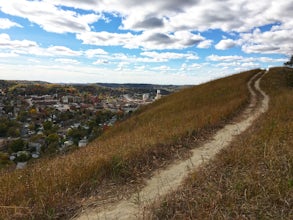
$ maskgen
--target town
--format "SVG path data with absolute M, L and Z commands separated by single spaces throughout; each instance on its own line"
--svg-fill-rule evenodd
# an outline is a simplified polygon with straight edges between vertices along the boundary
M 13 165 L 18 169 L 24 168 L 29 160 L 37 159 L 44 155 L 52 155 L 66 152 L 79 147 L 84 147 L 90 142 L 102 134 L 105 130 L 114 125 L 117 121 L 122 120 L 127 117 L 141 106 L 146 105 L 161 98 L 162 94 L 165 95 L 169 94 L 177 89 L 177 87 L 167 86 L 162 89 L 158 89 L 153 86 L 126 86 L 120 85 L 110 86 L 93 84 L 89 85 L 84 85 L 52 84 L 40 82 L 26 82 L 0 81 L 0 168 L 3 167 Z

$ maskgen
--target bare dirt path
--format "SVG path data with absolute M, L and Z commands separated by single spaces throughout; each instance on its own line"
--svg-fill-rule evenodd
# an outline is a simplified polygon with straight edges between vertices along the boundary
M 77 219 L 81 220 L 96 219 L 143 219 L 147 212 L 146 207 L 163 196 L 177 189 L 185 178 L 189 175 L 190 171 L 194 170 L 211 159 L 222 149 L 230 144 L 233 138 L 243 132 L 263 113 L 267 111 L 269 102 L 269 98 L 261 89 L 259 85 L 263 72 L 260 72 L 249 80 L 248 87 L 251 94 L 251 99 L 250 104 L 243 112 L 238 121 L 227 125 L 216 133 L 208 142 L 199 147 L 192 150 L 192 155 L 189 159 L 182 161 L 176 161 L 163 170 L 159 170 L 153 175 L 151 179 L 147 180 L 145 187 L 138 192 L 132 195 L 129 199 L 123 200 L 113 204 L 91 209 L 84 210 Z M 262 97 L 258 97 L 257 91 Z

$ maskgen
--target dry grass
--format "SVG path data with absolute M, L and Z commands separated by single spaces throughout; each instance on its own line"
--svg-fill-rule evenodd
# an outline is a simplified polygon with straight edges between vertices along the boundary
M 0 173 L 0 216 L 5 219 L 26 219 L 30 218 L 39 219 L 46 219 L 59 218 L 72 209 L 76 208 L 77 202 L 80 198 L 94 192 L 103 178 L 116 175 L 124 177 L 139 172 L 140 168 L 152 162 L 154 152 L 157 156 L 172 155 L 171 146 L 181 143 L 183 139 L 190 138 L 204 130 L 216 127 L 232 116 L 248 102 L 249 96 L 246 85 L 251 76 L 260 70 L 254 70 L 184 90 L 157 101 L 134 114 L 131 118 L 115 126 L 86 148 L 76 151 L 71 154 L 51 159 L 45 159 L 28 167 L 26 170 Z
M 261 83 L 261 87 L 268 93 L 271 99 L 269 111 L 258 120 L 255 125 L 242 135 L 228 148 L 224 150 L 212 161 L 209 164 L 193 174 L 183 187 L 175 193 L 169 196 L 159 205 L 153 209 L 154 211 L 153 219 L 293 219 L 293 173 L 292 169 L 293 165 L 293 69 L 285 68 L 273 68 L 264 78 Z

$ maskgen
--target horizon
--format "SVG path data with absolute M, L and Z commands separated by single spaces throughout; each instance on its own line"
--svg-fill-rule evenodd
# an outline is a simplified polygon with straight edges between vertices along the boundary
M 111 85 L 147 85 L 164 86 L 184 86 L 188 86 L 190 85 L 185 85 L 167 84 L 160 84 L 142 83 L 109 83 L 97 82 L 83 83 L 75 82 L 77 83 L 65 82 L 52 82 L 37 80 L 32 80 L 12 79 L 13 80 L 7 79 L 9 80 L 4 79 L 0 79 L 0 81 L 17 82 L 37 83 L 47 84 L 63 85 L 104 85 L 102 84 Z
M 257 2 L 251 0 L 231 1 L 218 1 L 180 0 L 139 2 L 134 0 L 128 0 L 123 2 L 111 0 L 106 2 L 97 0 L 42 0 L 38 1 L 24 0 L 12 0 L 8 1 L 0 0 L 0 79 L 8 80 L 44 81 L 49 83 L 68 84 L 82 84 L 107 83 L 130 84 L 183 85 L 196 85 L 244 71 L 259 68 L 265 69 L 274 66 L 281 66 L 293 53 L 293 23 L 290 15 L 293 14 L 292 0 L 277 0 Z

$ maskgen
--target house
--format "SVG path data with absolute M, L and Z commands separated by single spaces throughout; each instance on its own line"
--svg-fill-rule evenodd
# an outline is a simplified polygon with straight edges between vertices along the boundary
M 63 147 L 68 147 L 73 145 L 74 144 L 73 141 L 69 140 L 67 141 L 65 141 L 63 145 Z
M 65 103 L 69 103 L 69 97 L 67 96 L 63 96 L 62 98 L 62 102 Z
M 41 150 L 42 144 L 37 142 L 29 142 L 28 145 L 29 149 L 33 150 L 34 151 L 38 154 L 42 151 Z
M 16 158 L 16 156 L 14 155 L 12 155 L 8 158 L 12 161 L 14 161 Z
M 32 156 L 32 158 L 36 159 L 40 157 L 40 154 L 34 153 L 30 156 Z
M 78 142 L 78 147 L 85 147 L 88 143 L 87 139 L 83 139 Z

